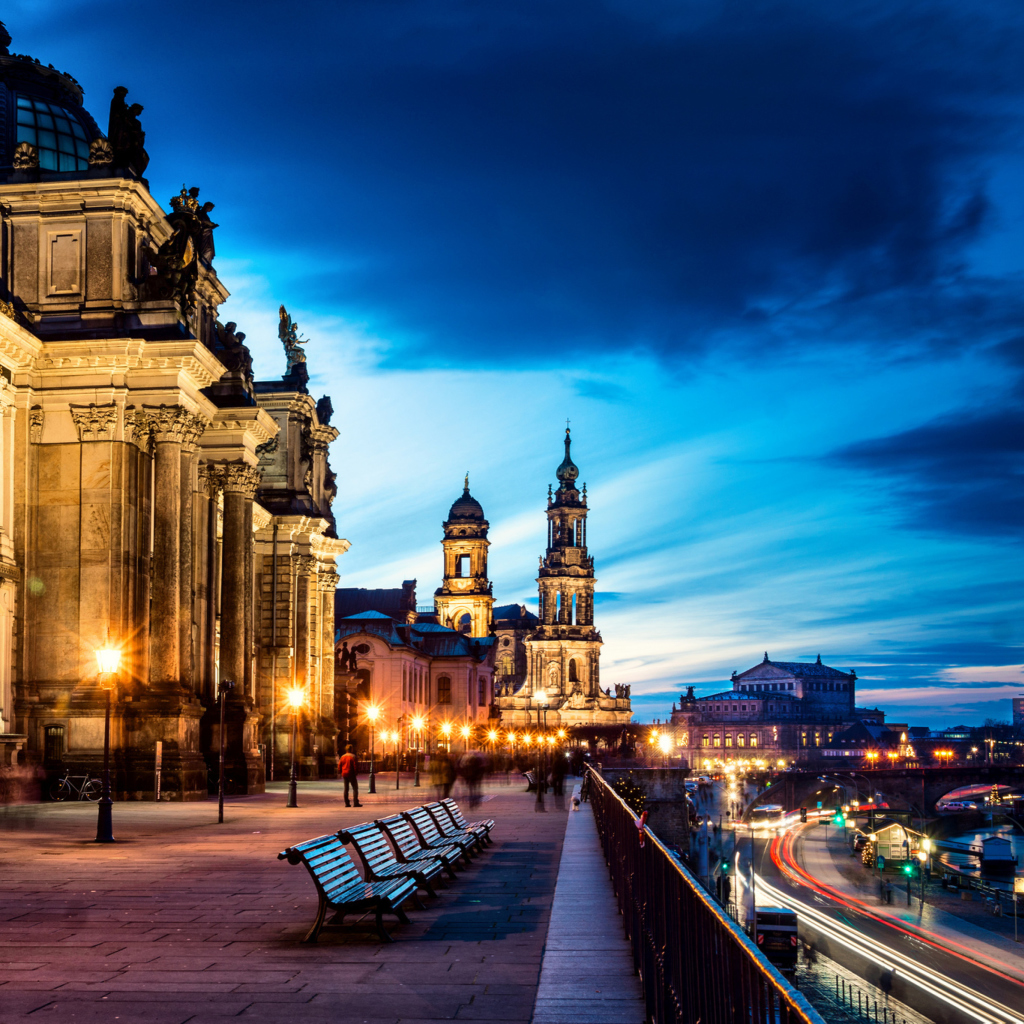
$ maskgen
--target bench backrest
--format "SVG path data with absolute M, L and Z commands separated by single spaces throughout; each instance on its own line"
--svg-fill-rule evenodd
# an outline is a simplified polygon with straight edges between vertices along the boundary
M 411 822 L 418 835 L 425 844 L 433 844 L 445 838 L 424 805 L 409 810 L 404 813 L 404 817 Z
M 342 830 L 337 833 L 339 839 L 344 843 L 351 844 L 357 851 L 369 876 L 395 864 L 396 858 L 383 830 L 375 823 L 365 823 L 354 827 Z
M 409 857 L 419 853 L 424 849 L 424 845 L 416 833 L 409 821 L 400 814 L 395 814 L 379 820 L 376 822 L 386 833 L 394 846 L 400 853 L 402 857 Z
M 425 805 L 426 809 L 435 823 L 442 836 L 450 836 L 456 834 L 461 834 L 462 830 L 456 826 L 444 807 L 438 802 Z
M 469 827 L 469 824 L 462 813 L 456 802 L 453 798 L 446 798 L 440 802 L 452 819 L 456 826 L 463 828 Z
M 278 855 L 278 859 L 286 859 L 292 864 L 304 863 L 312 876 L 317 887 L 330 901 L 336 893 L 361 879 L 357 867 L 336 834 L 319 837 L 289 848 Z

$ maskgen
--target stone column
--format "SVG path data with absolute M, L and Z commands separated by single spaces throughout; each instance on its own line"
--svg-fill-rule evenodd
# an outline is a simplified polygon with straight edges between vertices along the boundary
M 199 493 L 202 497 L 200 508 L 204 522 L 202 532 L 204 547 L 201 561 L 203 594 L 201 623 L 201 661 L 199 691 L 209 703 L 216 701 L 216 624 L 218 591 L 217 586 L 217 527 L 218 499 L 223 480 L 223 472 L 217 466 L 203 465 L 198 468 Z M 196 590 L 200 590 L 200 582 L 196 578 Z
M 179 589 L 180 617 L 179 627 L 180 679 L 182 686 L 191 692 L 198 691 L 193 635 L 195 612 L 194 592 L 195 588 L 193 559 L 195 549 L 193 514 L 197 482 L 196 473 L 196 450 L 199 439 L 209 422 L 196 415 L 183 431 L 181 446 L 180 493 L 180 560 Z
M 235 681 L 230 700 L 238 702 L 246 698 L 247 660 L 247 605 L 251 603 L 248 549 L 252 546 L 252 502 L 262 475 L 260 470 L 242 462 L 223 465 L 224 502 L 221 605 L 220 678 Z
M 150 633 L 150 683 L 157 690 L 181 689 L 181 479 L 182 443 L 194 428 L 195 416 L 181 406 L 145 407 L 152 424 L 156 449 L 155 454 L 154 524 L 152 586 L 152 621 L 158 625 Z

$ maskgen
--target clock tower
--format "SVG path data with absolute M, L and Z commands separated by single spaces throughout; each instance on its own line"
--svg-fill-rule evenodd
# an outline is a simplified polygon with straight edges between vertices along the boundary
M 470 495 L 467 473 L 462 495 L 454 502 L 443 526 L 444 573 L 442 586 L 435 592 L 435 608 L 439 623 L 474 637 L 488 637 L 491 631 L 493 599 L 492 586 L 487 576 L 488 525 L 481 504 Z

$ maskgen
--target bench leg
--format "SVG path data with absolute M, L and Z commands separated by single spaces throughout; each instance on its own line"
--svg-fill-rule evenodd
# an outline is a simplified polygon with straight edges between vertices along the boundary
M 425 907 L 416 893 L 410 898 L 416 910 L 425 910 Z
M 430 881 L 424 877 L 421 882 L 421 885 L 430 897 L 436 898 L 437 893 Z
M 328 906 L 327 900 L 321 896 L 317 916 L 313 925 L 302 941 L 305 943 L 315 943 L 320 930 L 322 928 Z
M 393 912 L 401 923 L 409 925 L 410 921 L 401 906 L 394 906 Z
M 394 941 L 384 926 L 382 916 L 384 909 L 383 905 L 378 904 L 376 911 L 376 930 L 381 941 L 385 943 L 389 943 Z

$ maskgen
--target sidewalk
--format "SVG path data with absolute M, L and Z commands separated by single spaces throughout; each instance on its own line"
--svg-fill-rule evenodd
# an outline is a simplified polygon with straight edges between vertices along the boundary
M 411 925 L 387 924 L 396 942 L 382 946 L 371 933 L 325 930 L 316 946 L 299 944 L 315 915 L 317 896 L 306 870 L 275 859 L 285 846 L 398 809 L 391 792 L 362 797 L 364 808 L 345 809 L 337 783 L 299 783 L 299 809 L 286 809 L 283 783 L 266 795 L 228 800 L 223 825 L 216 825 L 216 801 L 187 804 L 119 803 L 114 805 L 115 846 L 94 845 L 96 804 L 47 804 L 9 810 L 0 826 L 0 1013 L 3 1023 L 57 1019 L 83 1024 L 203 1024 L 229 1017 L 271 1024 L 400 1024 L 445 1020 L 496 1020 L 528 1024 L 533 1009 L 566 819 L 549 798 L 546 813 L 535 813 L 533 796 L 515 787 L 491 786 L 480 810 L 496 820 L 493 845 L 422 911 L 409 910 Z M 404 807 L 434 798 L 431 788 L 400 791 Z
M 623 925 L 603 855 L 590 803 L 582 804 L 579 812 L 569 812 L 532 1024 L 645 1024 L 645 1008 L 641 983 L 634 969 L 631 947 L 624 934 Z
M 891 878 L 894 885 L 893 904 L 882 904 L 878 899 L 878 881 L 861 869 L 859 861 L 851 863 L 846 847 L 830 840 L 827 851 L 820 827 L 803 830 L 800 851 L 803 867 L 817 879 L 843 893 L 863 901 L 871 912 L 900 926 L 930 932 L 938 941 L 955 943 L 954 948 L 962 954 L 980 959 L 985 956 L 1024 981 L 1024 942 L 1014 943 L 1011 918 L 1008 936 L 961 916 L 920 901 L 917 897 L 918 887 L 913 885 L 911 907 L 906 906 L 905 886 L 901 886 L 898 879 Z M 1024 940 L 1024 926 L 1020 934 Z

